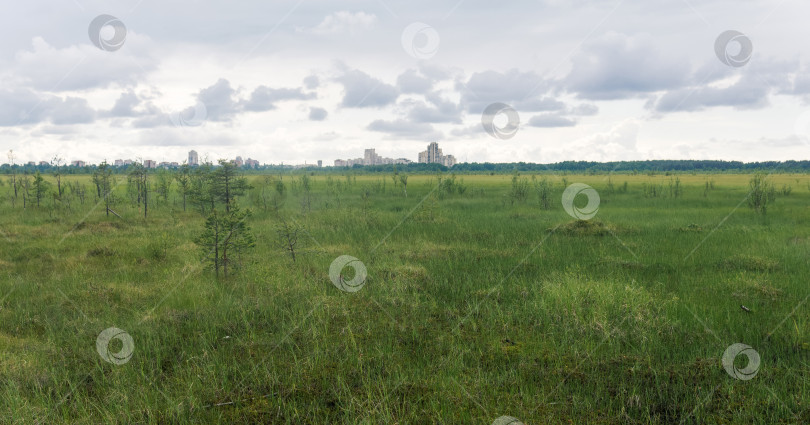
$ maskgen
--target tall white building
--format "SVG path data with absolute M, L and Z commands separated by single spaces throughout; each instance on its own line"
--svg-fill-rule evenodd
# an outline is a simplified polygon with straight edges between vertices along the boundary
M 437 142 L 432 142 L 428 145 L 426 150 L 418 153 L 418 163 L 438 163 L 448 167 L 451 167 L 456 164 L 456 158 L 452 155 L 444 155 L 442 149 L 439 148 Z
M 376 153 L 374 147 L 369 149 L 365 149 L 364 154 L 363 165 L 375 165 L 388 164 L 393 163 L 393 158 L 382 157 Z
M 194 150 L 190 150 L 188 154 L 188 162 L 187 162 L 189 166 L 195 166 L 199 165 L 198 153 Z

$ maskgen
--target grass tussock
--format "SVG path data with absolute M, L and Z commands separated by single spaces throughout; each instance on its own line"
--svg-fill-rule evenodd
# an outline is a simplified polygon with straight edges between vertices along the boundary
M 611 226 L 598 220 L 574 220 L 560 226 L 557 230 L 560 234 L 579 237 L 586 236 L 604 236 L 609 235 L 611 231 L 616 231 Z
M 111 257 L 115 255 L 115 251 L 108 247 L 97 247 L 91 249 L 87 251 L 87 258 L 98 257 Z
M 682 227 L 679 228 L 679 231 L 687 233 L 698 233 L 703 232 L 703 228 L 699 225 L 694 223 L 690 223 L 689 225 Z
M 768 272 L 772 272 L 779 269 L 779 262 L 775 260 L 758 256 L 746 254 L 737 254 L 729 257 L 720 262 L 718 266 L 723 270 L 732 271 Z

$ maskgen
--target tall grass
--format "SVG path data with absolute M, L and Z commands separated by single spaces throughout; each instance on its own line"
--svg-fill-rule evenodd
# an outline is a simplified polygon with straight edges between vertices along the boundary
M 734 208 L 750 194 L 749 175 L 715 175 L 710 191 L 702 175 L 657 180 L 647 175 L 621 175 L 622 186 L 603 194 L 598 216 L 584 224 L 566 215 L 559 201 L 567 184 L 580 181 L 600 190 L 608 185 L 607 176 L 539 176 L 534 185 L 522 176 L 409 176 L 407 190 L 375 175 L 251 177 L 252 190 L 238 201 L 255 212 L 248 220 L 257 241 L 230 277 L 218 279 L 200 263 L 199 247 L 192 242 L 205 221 L 198 207 L 184 210 L 178 184 L 150 205 L 148 218 L 126 197 L 126 184 L 113 184 L 119 217 L 107 216 L 92 190 L 70 201 L 21 206 L 8 185 L 1 187 L 0 216 L 0 406 L 8 423 L 488 423 L 506 414 L 527 423 L 686 423 L 808 423 L 810 328 L 806 304 L 810 246 L 810 193 L 798 190 L 768 206 L 768 221 L 763 223 L 754 209 Z M 762 356 L 761 370 L 750 382 L 731 379 L 719 362 L 726 347 L 739 342 L 751 345 Z M 339 255 L 357 256 L 368 268 L 368 281 L 356 294 L 339 291 L 328 278 L 329 265 Z M 136 351 L 124 365 L 107 364 L 96 351 L 96 337 L 111 326 L 131 334 Z M 810 179 L 802 175 L 770 175 L 773 184 L 805 185 Z M 672 181 L 680 195 L 649 196 L 646 188 Z M 296 230 L 295 262 L 284 244 L 284 222 Z M 61 176 L 67 192 L 90 185 L 89 177 Z

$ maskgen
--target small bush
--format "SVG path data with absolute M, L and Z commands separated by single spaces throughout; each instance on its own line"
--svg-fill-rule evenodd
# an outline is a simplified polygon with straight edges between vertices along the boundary
M 748 199 L 748 204 L 756 213 L 764 215 L 767 210 L 767 206 L 775 201 L 775 187 L 769 182 L 768 182 L 765 175 L 761 173 L 758 173 L 753 176 L 749 182 L 750 191 Z
M 514 204 L 516 202 L 524 202 L 527 200 L 529 193 L 529 181 L 525 178 L 521 178 L 517 175 L 512 176 L 512 183 L 510 191 L 508 195 L 511 204 Z

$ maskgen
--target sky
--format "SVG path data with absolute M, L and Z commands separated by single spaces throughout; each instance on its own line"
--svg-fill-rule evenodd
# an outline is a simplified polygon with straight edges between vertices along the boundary
M 96 163 L 124 159 L 182 162 L 192 148 L 210 160 L 240 156 L 266 163 L 299 164 L 362 157 L 364 148 L 374 148 L 382 156 L 415 160 L 432 141 L 461 162 L 555 162 L 569 160 L 721 159 L 746 161 L 810 159 L 810 43 L 810 3 L 797 0 L 608 0 L 552 0 L 497 2 L 477 0 L 379 0 L 169 1 L 71 0 L 52 2 L 34 0 L 10 5 L 0 17 L 5 36 L 0 39 L 0 150 L 13 152 L 15 162 L 63 160 Z

